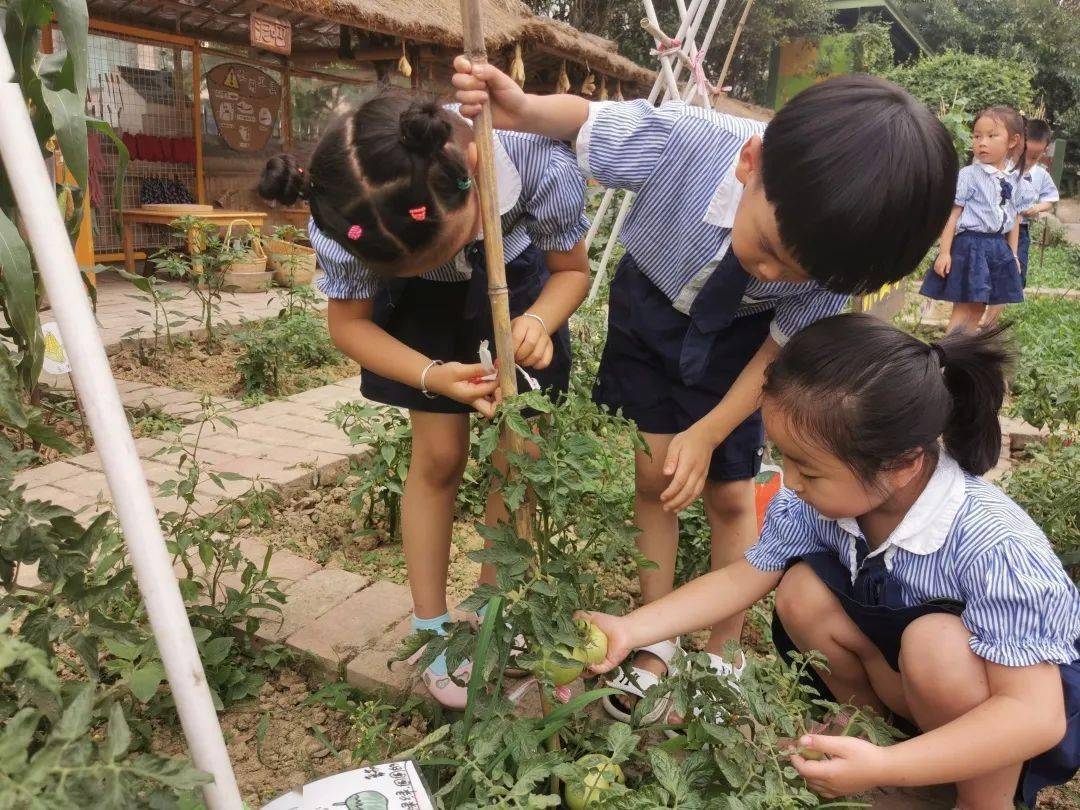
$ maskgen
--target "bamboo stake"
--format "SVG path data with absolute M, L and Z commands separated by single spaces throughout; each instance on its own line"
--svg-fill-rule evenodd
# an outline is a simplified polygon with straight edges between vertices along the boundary
M 743 30 L 754 2 L 754 0 L 746 0 L 744 8 L 731 42 L 716 86 L 719 90 L 723 87 L 727 74 Z
M 484 104 L 474 122 L 474 139 L 478 153 L 477 184 L 481 208 L 486 263 L 488 275 L 488 293 L 492 314 L 496 354 L 499 359 L 498 372 L 499 389 L 504 399 L 518 394 L 510 318 L 508 286 L 506 280 L 505 261 L 497 192 L 493 142 L 494 134 L 490 107 Z M 479 0 L 461 0 L 464 53 L 473 64 L 488 63 Z M 530 541 L 533 536 L 533 515 L 535 507 L 533 498 L 527 496 L 515 514 L 515 525 L 519 536 Z M 506 439 L 511 453 L 526 453 L 525 439 L 512 431 L 507 431 Z

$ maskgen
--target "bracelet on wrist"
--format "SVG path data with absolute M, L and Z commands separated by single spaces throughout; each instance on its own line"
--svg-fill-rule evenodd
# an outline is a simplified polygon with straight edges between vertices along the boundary
M 430 399 L 435 399 L 438 395 L 430 392 L 427 387 L 427 376 L 430 370 L 436 366 L 443 365 L 443 361 L 439 360 L 431 360 L 423 370 L 420 376 L 420 389 L 422 394 Z
M 521 317 L 527 317 L 532 318 L 539 322 L 542 327 L 546 333 L 550 334 L 545 321 L 541 316 L 535 313 L 529 312 L 525 312 Z

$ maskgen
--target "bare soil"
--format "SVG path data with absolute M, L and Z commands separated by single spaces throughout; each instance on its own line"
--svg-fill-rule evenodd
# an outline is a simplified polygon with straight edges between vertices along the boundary
M 241 792 L 249 806 L 257 807 L 289 791 L 321 777 L 358 767 L 370 761 L 385 761 L 394 753 L 413 746 L 428 733 L 427 721 L 417 712 L 396 712 L 393 707 L 374 700 L 352 714 L 337 710 L 312 695 L 324 684 L 318 676 L 307 677 L 292 669 L 280 669 L 264 685 L 258 698 L 238 704 L 220 713 L 219 718 Z M 154 751 L 166 755 L 186 755 L 186 748 L 179 727 L 155 720 L 152 746 Z
M 240 398 L 244 396 L 236 363 L 243 353 L 242 348 L 226 336 L 217 346 L 208 350 L 204 344 L 187 340 L 176 343 L 173 352 L 162 350 L 149 355 L 150 363 L 144 364 L 133 346 L 125 346 L 110 359 L 114 375 L 120 379 L 179 389 L 217 397 L 233 397 Z M 345 357 L 340 363 L 307 370 L 304 374 L 293 375 L 287 380 L 280 395 L 287 396 L 360 374 L 359 366 Z

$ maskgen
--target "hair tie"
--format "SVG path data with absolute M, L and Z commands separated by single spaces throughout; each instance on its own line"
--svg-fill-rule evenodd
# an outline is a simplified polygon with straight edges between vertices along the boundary
M 928 345 L 932 354 L 936 356 L 940 367 L 944 368 L 946 364 L 946 353 L 944 348 L 937 342 L 933 342 Z
M 348 239 L 355 241 L 359 240 L 362 236 L 363 230 L 361 226 L 357 224 L 354 224 L 348 229 L 347 234 Z
M 465 177 L 467 178 L 457 180 L 457 185 L 458 189 L 462 191 L 466 191 L 470 189 L 472 185 L 472 177 Z
M 408 213 L 412 219 L 418 222 L 423 222 L 426 218 L 427 210 L 426 206 L 420 206 L 415 208 L 409 209 Z

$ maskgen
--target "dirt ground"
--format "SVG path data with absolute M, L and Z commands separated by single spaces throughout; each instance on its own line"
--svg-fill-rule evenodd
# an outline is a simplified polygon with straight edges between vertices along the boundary
M 246 701 L 220 713 L 219 718 L 241 792 L 249 806 L 256 807 L 317 778 L 357 767 L 367 762 L 385 761 L 393 753 L 412 747 L 429 732 L 427 722 L 419 712 L 402 712 L 377 700 L 368 701 L 343 712 L 314 695 L 324 684 L 318 676 L 306 677 L 291 669 L 280 669 L 264 685 L 257 699 Z M 154 723 L 153 750 L 166 755 L 185 755 L 186 749 L 181 733 L 174 724 Z
M 236 365 L 244 350 L 226 336 L 218 347 L 209 353 L 202 344 L 190 341 L 178 342 L 173 353 L 161 351 L 152 356 L 152 364 L 143 365 L 133 347 L 126 346 L 110 359 L 114 375 L 120 379 L 185 390 L 216 397 L 244 397 Z M 325 385 L 360 373 L 360 369 L 353 361 L 346 359 L 341 363 L 310 370 L 301 376 L 293 376 L 287 381 L 283 396 Z

